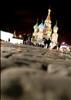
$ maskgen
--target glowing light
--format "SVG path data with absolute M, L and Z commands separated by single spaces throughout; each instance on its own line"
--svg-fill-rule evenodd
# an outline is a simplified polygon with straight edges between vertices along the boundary
M 64 52 L 65 51 L 69 51 L 70 53 L 70 49 L 69 45 L 64 42 L 63 41 L 60 47 L 60 51 Z
M 65 44 L 65 42 L 62 42 L 62 44 Z
M 22 35 L 20 33 L 19 38 L 22 38 Z

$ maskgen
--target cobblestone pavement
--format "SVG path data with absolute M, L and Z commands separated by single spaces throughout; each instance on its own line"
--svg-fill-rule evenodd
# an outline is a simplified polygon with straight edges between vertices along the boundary
M 49 50 L 44 48 L 31 46 L 27 45 L 20 45 L 16 44 L 16 45 L 8 43 L 6 43 L 2 42 L 1 45 L 1 100 L 71 100 L 71 52 L 69 53 L 62 53 L 56 50 L 53 50 L 49 51 Z

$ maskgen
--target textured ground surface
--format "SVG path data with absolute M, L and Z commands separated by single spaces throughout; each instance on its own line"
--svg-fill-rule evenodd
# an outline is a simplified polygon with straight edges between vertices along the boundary
M 1 100 L 71 100 L 71 52 L 69 53 L 62 53 L 58 51 L 54 50 L 50 51 L 46 49 L 38 47 L 31 46 L 25 45 L 16 45 L 5 43 L 1 43 Z

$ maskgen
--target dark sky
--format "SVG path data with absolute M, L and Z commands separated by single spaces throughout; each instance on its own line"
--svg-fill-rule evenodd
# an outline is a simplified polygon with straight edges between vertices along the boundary
M 13 32 L 14 30 L 14 28 L 17 32 L 21 32 L 32 33 L 33 31 L 33 26 L 36 22 L 38 18 L 39 22 L 40 23 L 43 18 L 44 21 L 48 13 L 48 8 L 50 7 L 52 11 L 51 13 L 52 25 L 52 26 L 54 25 L 56 20 L 58 21 L 59 31 L 58 30 L 59 34 L 59 40 L 61 41 L 65 41 L 69 43 L 71 43 L 71 24 L 70 26 L 71 22 L 71 17 L 70 12 L 71 14 L 71 9 L 70 0 L 45 0 L 47 1 L 43 0 L 31 0 L 33 1 L 29 0 L 16 0 L 12 1 L 14 0 L 8 0 L 10 1 L 4 0 L 6 1 L 2 1 L 1 8 L 1 12 L 0 17 L 1 15 L 0 22 L 0 29 L 2 30 L 9 31 Z

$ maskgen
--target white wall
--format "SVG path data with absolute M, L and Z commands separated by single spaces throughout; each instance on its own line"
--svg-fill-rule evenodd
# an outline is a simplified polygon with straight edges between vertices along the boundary
M 12 38 L 10 41 L 11 43 L 16 44 L 23 44 L 23 40 L 21 39 Z
M 23 44 L 23 40 L 21 39 L 13 38 L 13 34 L 8 32 L 0 31 L 0 39 L 5 41 L 8 42 L 15 44 Z M 9 40 L 10 38 L 10 42 Z
M 13 36 L 14 35 L 8 32 L 0 31 L 0 39 L 8 42 L 10 38 L 11 39 Z

